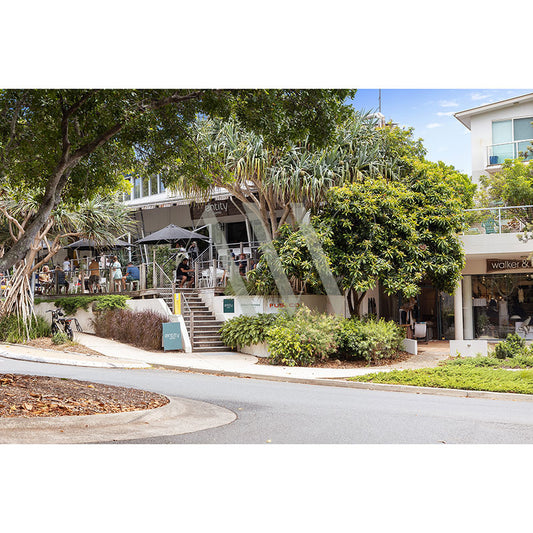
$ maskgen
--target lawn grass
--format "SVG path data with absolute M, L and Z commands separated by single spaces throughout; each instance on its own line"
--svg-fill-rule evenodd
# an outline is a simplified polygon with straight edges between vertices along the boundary
M 411 370 L 395 370 L 388 372 L 381 372 L 348 378 L 352 381 L 395 384 L 430 387 L 501 392 L 507 392 L 527 394 L 533 394 L 533 369 L 513 370 L 483 366 L 475 366 L 471 364 L 457 364 L 454 359 L 440 367 Z M 505 361 L 497 360 L 500 364 Z

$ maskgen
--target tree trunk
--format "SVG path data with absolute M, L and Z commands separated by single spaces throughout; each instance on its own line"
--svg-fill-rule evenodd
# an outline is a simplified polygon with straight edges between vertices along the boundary
M 360 317 L 360 306 L 367 291 L 362 292 L 360 295 L 353 289 L 349 289 L 346 294 L 350 316 L 355 316 Z

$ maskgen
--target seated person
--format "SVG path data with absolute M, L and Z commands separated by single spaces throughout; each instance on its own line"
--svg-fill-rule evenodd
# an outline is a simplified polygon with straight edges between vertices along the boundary
M 126 287 L 126 282 L 139 281 L 140 277 L 139 268 L 135 266 L 134 267 L 131 261 L 127 263 L 126 274 L 122 279 L 123 281 L 123 288 L 125 291 Z
M 239 274 L 242 276 L 246 276 L 247 262 L 246 256 L 243 252 L 243 254 L 240 254 L 238 261 L 236 262 L 238 266 L 239 270 Z
M 53 285 L 49 268 L 46 264 L 40 273 L 39 272 L 38 279 L 40 284 L 43 290 L 43 292 L 48 292 L 53 286 Z
M 176 278 L 180 283 L 180 288 L 186 287 L 190 287 L 194 281 L 194 277 L 191 273 L 195 271 L 189 268 L 188 259 L 184 258 L 178 266 L 176 270 Z
M 93 293 L 97 292 L 99 288 L 100 282 L 100 267 L 99 262 L 94 257 L 89 265 L 89 269 L 88 290 Z
M 61 288 L 65 288 L 65 292 L 68 292 L 69 284 L 66 280 L 65 275 L 65 273 L 59 264 L 56 267 L 54 274 L 55 274 L 55 280 L 57 284 L 58 291 L 61 292 Z

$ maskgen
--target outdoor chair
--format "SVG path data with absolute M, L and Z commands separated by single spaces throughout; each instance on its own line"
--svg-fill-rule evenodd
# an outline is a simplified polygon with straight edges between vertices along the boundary
M 424 343 L 428 343 L 428 331 L 427 326 L 425 322 L 421 322 L 419 323 L 415 323 L 414 326 L 414 331 L 413 338 L 416 340 L 420 339 L 424 339 Z

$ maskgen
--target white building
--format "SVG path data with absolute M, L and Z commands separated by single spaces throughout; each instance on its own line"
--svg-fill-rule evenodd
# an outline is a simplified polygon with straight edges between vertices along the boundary
M 528 146 L 533 144 L 533 127 L 531 123 L 533 119 L 533 93 L 485 105 L 459 112 L 453 115 L 471 131 L 472 179 L 477 184 L 481 175 L 499 171 L 504 160 L 517 158 L 520 152 L 525 152 Z M 530 153 L 529 160 L 533 157 Z
M 462 238 L 465 247 L 466 265 L 463 271 L 463 278 L 456 291 L 454 307 L 454 336 L 456 340 L 484 339 L 493 340 L 504 337 L 511 332 L 517 332 L 523 336 L 528 335 L 527 320 L 533 321 L 533 264 L 530 259 L 533 252 L 533 241 L 525 243 L 519 240 L 518 236 L 525 222 L 531 222 L 533 211 L 528 207 L 514 208 L 494 208 L 475 212 L 477 220 Z M 472 175 L 473 182 L 478 182 L 481 175 L 498 172 L 506 159 L 513 159 L 524 153 L 533 142 L 533 93 L 459 112 L 454 116 L 471 131 Z M 531 159 L 533 155 L 527 154 L 526 159 Z

